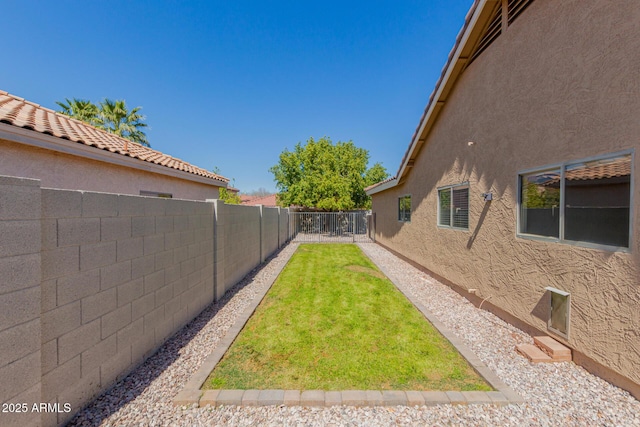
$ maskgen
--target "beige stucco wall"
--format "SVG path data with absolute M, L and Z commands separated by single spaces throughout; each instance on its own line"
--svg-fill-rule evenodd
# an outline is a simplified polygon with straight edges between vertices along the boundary
M 635 233 L 629 253 L 592 249 L 566 244 L 516 238 L 517 176 L 521 170 L 639 147 L 640 124 L 636 112 L 640 110 L 640 9 L 634 1 L 616 2 L 616 6 L 597 0 L 536 1 L 463 73 L 450 96 L 404 184 L 373 196 L 378 241 L 465 289 L 478 288 L 480 296 L 539 330 L 546 330 L 548 304 L 544 289 L 548 285 L 570 292 L 572 300 L 569 345 L 591 359 L 640 384 L 640 309 L 639 257 L 640 245 L 638 210 L 640 180 L 637 172 L 633 175 L 632 224 Z M 469 231 L 437 228 L 437 187 L 470 181 Z M 410 224 L 397 222 L 398 196 L 412 195 L 412 218 Z M 480 194 L 492 191 L 495 199 L 486 205 Z M 634 153 L 634 169 L 638 170 L 638 153 Z
M 0 139 L 0 175 L 25 177 L 39 179 L 42 187 L 139 195 L 141 190 L 172 194 L 173 198 L 195 200 L 202 200 L 218 198 L 218 187 L 201 183 L 98 161 L 35 147 Z

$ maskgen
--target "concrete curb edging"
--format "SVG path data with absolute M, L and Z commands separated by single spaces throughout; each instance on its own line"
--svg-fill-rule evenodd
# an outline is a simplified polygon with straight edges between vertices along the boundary
M 216 407 L 225 405 L 244 406 L 294 406 L 325 407 L 346 405 L 360 407 L 383 406 L 432 406 L 444 404 L 488 404 L 501 405 L 525 403 L 522 397 L 510 388 L 473 353 L 462 341 L 449 330 L 399 283 L 388 274 L 384 268 L 372 261 L 446 339 L 450 341 L 478 374 L 484 378 L 496 391 L 431 391 L 361 390 L 332 391 L 314 390 L 201 390 L 202 385 L 229 348 L 290 260 L 294 250 L 272 276 L 258 292 L 255 298 L 239 317 L 216 347 L 173 400 L 173 404 L 177 406 Z

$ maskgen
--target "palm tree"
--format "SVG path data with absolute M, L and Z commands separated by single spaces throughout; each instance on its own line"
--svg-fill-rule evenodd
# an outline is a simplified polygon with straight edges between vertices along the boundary
M 98 107 L 90 101 L 74 98 L 70 100 L 66 97 L 64 102 L 55 101 L 62 108 L 61 113 L 84 122 L 95 125 L 95 120 L 98 114 Z
M 136 107 L 128 111 L 124 100 L 115 100 L 106 99 L 99 104 L 99 110 L 95 122 L 96 126 L 109 132 L 130 140 L 136 143 L 146 146 L 150 146 L 146 136 L 142 129 L 149 126 L 142 121 L 146 119 L 144 115 L 139 114 L 141 107 Z

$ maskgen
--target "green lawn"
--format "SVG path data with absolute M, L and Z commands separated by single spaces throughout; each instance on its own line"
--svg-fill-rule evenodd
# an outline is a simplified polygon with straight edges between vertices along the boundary
M 335 244 L 306 244 L 301 245 L 231 347 L 205 383 L 206 389 L 252 389 L 347 390 L 352 389 L 401 390 L 491 390 L 448 341 L 439 334 L 423 316 L 395 287 L 355 245 Z

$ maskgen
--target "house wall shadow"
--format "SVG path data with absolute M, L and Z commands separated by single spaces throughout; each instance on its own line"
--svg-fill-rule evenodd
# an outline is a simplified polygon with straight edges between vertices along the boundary
M 540 299 L 531 311 L 531 315 L 541 320 L 546 323 L 548 323 L 550 312 L 549 308 L 550 306 L 550 291 L 546 290 Z
M 467 243 L 467 249 L 471 249 L 483 224 L 489 210 L 492 202 L 488 200 L 485 204 L 482 211 L 475 228 Z

